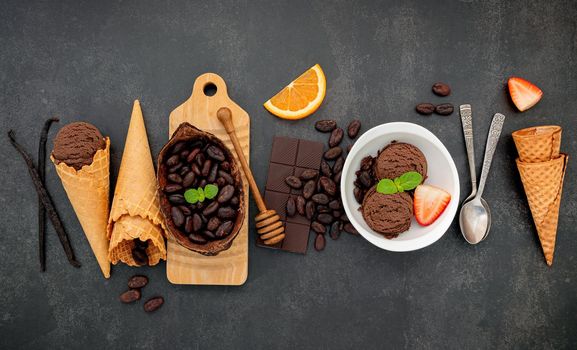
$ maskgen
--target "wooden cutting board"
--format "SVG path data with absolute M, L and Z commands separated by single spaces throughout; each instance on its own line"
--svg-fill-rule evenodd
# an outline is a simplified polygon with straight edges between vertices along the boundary
M 248 183 L 244 173 L 242 175 L 246 205 L 244 223 L 240 230 L 231 247 L 215 256 L 205 256 L 191 251 L 181 246 L 174 240 L 169 237 L 167 253 L 167 279 L 174 284 L 219 285 L 243 285 L 248 275 L 248 245 L 249 193 Z M 194 84 L 191 97 L 181 105 L 171 112 L 169 119 L 169 138 L 182 122 L 188 122 L 200 129 L 211 133 L 220 138 L 231 151 L 238 163 L 233 146 L 224 128 L 215 115 L 220 107 L 227 107 L 231 110 L 237 135 L 245 156 L 249 161 L 250 125 L 249 114 L 229 98 L 225 82 L 219 75 L 212 73 L 205 73 L 197 78 Z

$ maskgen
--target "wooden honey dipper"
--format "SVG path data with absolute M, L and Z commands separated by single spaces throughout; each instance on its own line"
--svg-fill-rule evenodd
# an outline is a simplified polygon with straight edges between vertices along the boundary
M 280 242 L 285 238 L 284 227 L 279 215 L 273 210 L 267 209 L 266 205 L 260 193 L 248 164 L 245 158 L 240 144 L 237 138 L 232 120 L 232 114 L 230 108 L 222 107 L 217 112 L 217 117 L 225 128 L 233 144 L 235 150 L 247 179 L 254 199 L 260 212 L 255 218 L 257 231 L 265 245 L 273 245 Z

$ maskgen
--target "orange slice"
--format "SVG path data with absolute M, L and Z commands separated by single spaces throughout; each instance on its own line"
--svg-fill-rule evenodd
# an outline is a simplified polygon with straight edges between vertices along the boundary
M 292 82 L 269 100 L 264 103 L 264 107 L 272 114 L 280 118 L 294 120 L 305 118 L 316 111 L 320 106 L 325 96 L 326 90 L 326 79 L 323 71 L 320 65 L 316 64 Z

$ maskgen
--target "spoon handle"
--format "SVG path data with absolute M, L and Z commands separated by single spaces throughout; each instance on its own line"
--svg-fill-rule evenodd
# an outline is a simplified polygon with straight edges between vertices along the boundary
M 478 192 L 475 198 L 480 198 L 482 195 L 488 175 L 492 161 L 494 153 L 496 149 L 500 136 L 505 119 L 504 114 L 496 113 L 493 118 L 490 128 L 487 142 L 485 152 L 483 164 L 479 186 Z
M 468 159 L 471 180 L 472 188 L 472 193 L 476 195 L 477 189 L 477 181 L 475 160 L 474 147 L 473 137 L 472 114 L 471 105 L 465 104 L 460 106 L 460 113 L 462 124 L 463 131 Z

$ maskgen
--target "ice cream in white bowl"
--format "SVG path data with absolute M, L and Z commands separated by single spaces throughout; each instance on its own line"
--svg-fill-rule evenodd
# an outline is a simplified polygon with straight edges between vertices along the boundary
M 342 200 L 345 211 L 351 223 L 364 238 L 373 244 L 383 249 L 391 251 L 409 251 L 421 249 L 435 242 L 442 237 L 449 227 L 454 219 L 458 208 L 460 189 L 458 174 L 453 159 L 443 144 L 433 133 L 421 126 L 412 123 L 400 122 L 381 124 L 364 133 L 355 143 L 347 157 L 343 170 L 340 187 Z M 447 207 L 434 223 L 427 226 L 422 226 L 413 218 L 409 229 L 393 239 L 389 239 L 371 229 L 364 219 L 362 213 L 359 209 L 361 205 L 356 200 L 353 192 L 355 187 L 354 183 L 356 179 L 355 172 L 360 169 L 361 160 L 368 155 L 376 156 L 378 152 L 393 141 L 411 144 L 421 150 L 427 160 L 428 166 L 425 184 L 435 186 L 443 189 L 451 195 L 451 199 Z

